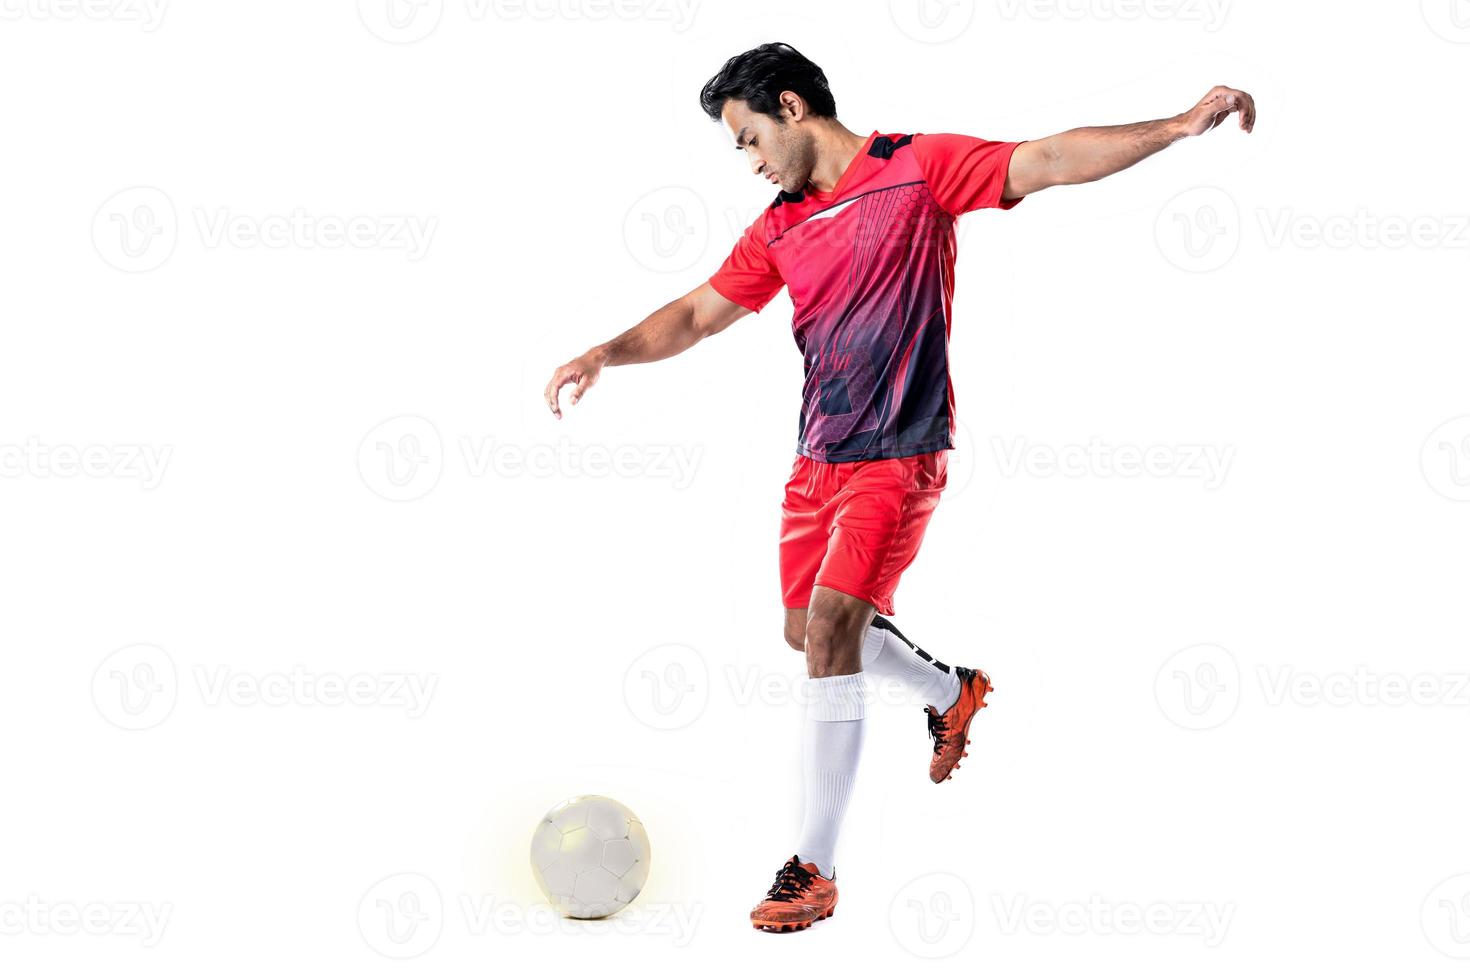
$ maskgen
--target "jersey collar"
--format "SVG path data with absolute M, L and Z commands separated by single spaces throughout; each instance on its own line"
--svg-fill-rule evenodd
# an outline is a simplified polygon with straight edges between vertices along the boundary
M 875 139 L 879 134 L 878 130 L 873 130 L 867 137 L 830 192 L 825 193 L 813 190 L 813 196 L 826 200 L 836 199 L 839 195 L 851 182 L 867 157 Z

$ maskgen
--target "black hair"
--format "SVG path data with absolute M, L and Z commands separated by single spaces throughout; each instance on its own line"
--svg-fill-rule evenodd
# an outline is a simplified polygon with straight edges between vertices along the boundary
M 782 91 L 792 91 L 804 99 L 811 114 L 821 117 L 836 117 L 835 101 L 823 70 L 791 46 L 780 42 L 769 42 L 732 57 L 703 87 L 700 94 L 701 109 L 713 120 L 718 121 L 727 100 L 743 100 L 754 110 L 782 121 L 779 97 Z

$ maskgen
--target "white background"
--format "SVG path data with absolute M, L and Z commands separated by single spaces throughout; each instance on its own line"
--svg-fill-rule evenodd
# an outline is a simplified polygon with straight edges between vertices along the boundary
M 924 0 L 830 4 L 427 0 L 390 22 L 386 3 L 3 0 L 0 38 L 5 154 L 0 243 L 0 599 L 3 627 L 0 961 L 7 976 L 314 975 L 470 977 L 501 971 L 907 969 L 933 958 L 996 976 L 1109 972 L 1151 977 L 1340 972 L 1461 976 L 1470 947 L 1465 765 L 1470 468 L 1463 104 L 1470 54 L 1470 7 L 1462 0 L 1278 4 L 1257 0 Z M 848 128 L 1019 139 L 1182 112 L 1218 82 L 1250 90 L 1260 110 L 1253 136 L 1230 124 L 1115 177 L 962 219 L 951 356 L 962 433 L 947 494 L 897 595 L 899 627 L 942 660 L 985 667 L 998 687 L 958 778 L 932 787 L 920 709 L 877 704 L 839 858 L 840 914 L 797 938 L 755 934 L 745 918 L 795 840 L 801 658 L 782 643 L 776 540 L 780 494 L 794 451 L 801 373 L 786 297 L 672 361 L 613 370 L 558 423 L 540 402 L 551 369 L 707 278 L 771 194 L 697 106 L 697 90 L 728 56 L 773 38 L 791 42 L 826 69 Z M 539 815 L 576 792 L 616 796 L 648 824 L 654 868 L 641 901 L 604 926 L 565 927 L 541 914 L 525 851 Z

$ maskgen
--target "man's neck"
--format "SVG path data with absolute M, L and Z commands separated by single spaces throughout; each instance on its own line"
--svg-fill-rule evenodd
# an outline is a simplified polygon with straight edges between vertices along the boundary
M 832 191 L 843 174 L 851 164 L 868 137 L 851 132 L 835 121 L 831 127 L 820 132 L 817 137 L 817 162 L 809 178 L 809 185 L 819 192 L 828 193 Z

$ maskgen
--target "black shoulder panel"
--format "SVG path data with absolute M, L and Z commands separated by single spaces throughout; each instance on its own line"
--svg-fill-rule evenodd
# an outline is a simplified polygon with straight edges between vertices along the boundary
M 782 190 L 777 195 L 768 209 L 773 209 L 784 203 L 800 203 L 804 198 L 804 193 L 800 191 L 793 193 L 788 193 Z
M 882 135 L 875 137 L 870 147 L 869 155 L 877 158 L 886 159 L 890 158 L 895 151 L 909 144 L 913 137 L 911 133 L 900 137 L 896 141 Z

